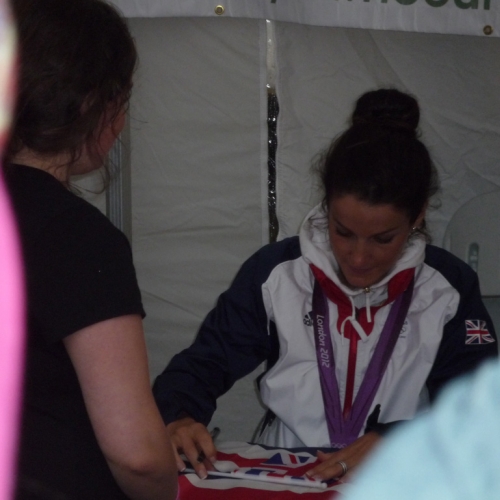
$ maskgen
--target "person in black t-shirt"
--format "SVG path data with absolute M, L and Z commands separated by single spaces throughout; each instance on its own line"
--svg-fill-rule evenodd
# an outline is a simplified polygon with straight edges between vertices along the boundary
M 11 4 L 17 21 L 20 56 L 18 95 L 13 128 L 7 150 L 4 172 L 17 220 L 23 251 L 27 301 L 27 347 L 23 409 L 16 498 L 173 500 L 177 493 L 177 473 L 173 450 L 151 392 L 142 322 L 144 313 L 128 240 L 98 210 L 70 191 L 71 175 L 86 173 L 100 168 L 115 139 L 123 128 L 136 60 L 136 49 L 124 21 L 112 7 L 100 0 L 13 0 Z

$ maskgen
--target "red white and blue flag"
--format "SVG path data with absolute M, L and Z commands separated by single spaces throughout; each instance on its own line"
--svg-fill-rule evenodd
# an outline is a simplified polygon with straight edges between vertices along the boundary
M 487 327 L 486 321 L 482 320 L 465 320 L 466 334 L 465 343 L 470 345 L 485 344 L 495 342 L 494 337 L 490 333 Z
M 218 444 L 217 461 L 215 465 L 218 470 L 227 472 L 225 477 L 209 475 L 207 479 L 201 480 L 193 472 L 179 476 L 180 500 L 250 500 L 258 499 L 267 500 L 329 500 L 333 499 L 340 500 L 340 494 L 347 485 L 339 482 L 334 483 L 325 489 L 297 485 L 297 481 L 305 484 L 318 482 L 306 477 L 304 473 L 316 465 L 317 459 L 314 452 L 305 451 L 295 452 L 284 449 L 269 449 L 256 445 L 238 442 L 228 442 Z M 284 482 L 264 482 L 256 480 L 256 476 L 272 478 L 283 478 Z M 290 478 L 292 484 L 286 484 Z

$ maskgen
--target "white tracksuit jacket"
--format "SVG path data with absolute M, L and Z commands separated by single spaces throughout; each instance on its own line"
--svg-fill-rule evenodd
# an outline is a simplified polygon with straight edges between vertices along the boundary
M 260 440 L 263 444 L 285 447 L 326 447 L 330 446 L 321 391 L 311 317 L 314 280 L 309 264 L 315 264 L 348 298 L 352 305 L 352 319 L 346 320 L 355 322 L 357 310 L 365 308 L 373 324 L 370 335 L 361 334 L 357 349 L 353 398 L 360 385 L 392 303 L 375 310 L 388 296 L 388 284 L 395 275 L 406 269 L 415 268 L 415 283 L 409 311 L 368 415 L 377 404 L 381 407 L 379 423 L 389 423 L 410 419 L 433 400 L 439 388 L 450 379 L 470 370 L 485 358 L 497 355 L 497 344 L 492 322 L 482 302 L 476 273 L 467 265 L 446 251 L 426 244 L 422 237 L 416 236 L 411 239 L 393 270 L 367 292 L 361 289 L 352 290 L 340 282 L 337 272 L 338 267 L 330 247 L 325 224 L 317 221 L 323 214 L 318 206 L 306 218 L 299 235 L 264 247 L 251 257 L 241 268 L 230 288 L 220 296 L 217 305 L 206 318 L 193 345 L 174 357 L 163 373 L 155 380 L 154 393 L 165 423 L 187 414 L 207 425 L 215 409 L 217 398 L 231 387 L 235 381 L 254 370 L 265 359 L 270 367 L 260 380 L 261 399 L 277 417 L 265 430 Z M 338 331 L 338 305 L 328 300 L 331 334 L 341 403 L 345 397 L 349 340 Z

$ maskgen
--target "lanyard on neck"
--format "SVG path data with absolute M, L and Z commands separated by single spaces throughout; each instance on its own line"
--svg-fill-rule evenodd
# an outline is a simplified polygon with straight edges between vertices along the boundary
M 320 381 L 328 430 L 331 446 L 335 448 L 343 448 L 357 439 L 364 423 L 387 366 L 408 311 L 412 295 L 414 283 L 413 278 L 406 290 L 395 299 L 388 316 L 358 392 L 349 414 L 344 419 L 341 406 L 337 379 L 335 372 L 335 363 L 329 323 L 329 315 L 327 299 L 317 280 L 315 280 L 313 295 L 313 312 L 314 334 Z

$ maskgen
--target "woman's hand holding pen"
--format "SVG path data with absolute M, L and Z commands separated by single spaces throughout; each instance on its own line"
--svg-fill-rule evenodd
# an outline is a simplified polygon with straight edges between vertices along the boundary
M 168 424 L 166 427 L 174 446 L 175 452 L 175 456 L 178 470 L 182 471 L 187 467 L 179 453 L 183 453 L 191 464 L 199 477 L 203 479 L 207 477 L 207 470 L 215 470 L 213 464 L 216 460 L 216 449 L 213 441 L 218 433 L 218 429 L 215 428 L 212 435 L 204 425 L 196 421 L 190 417 L 185 417 Z
M 352 470 L 367 457 L 381 439 L 380 435 L 374 432 L 369 432 L 361 437 L 345 448 L 333 453 L 324 453 L 318 450 L 317 457 L 321 463 L 308 471 L 306 475 L 312 478 L 322 480 L 341 479 L 345 480 L 349 477 Z

